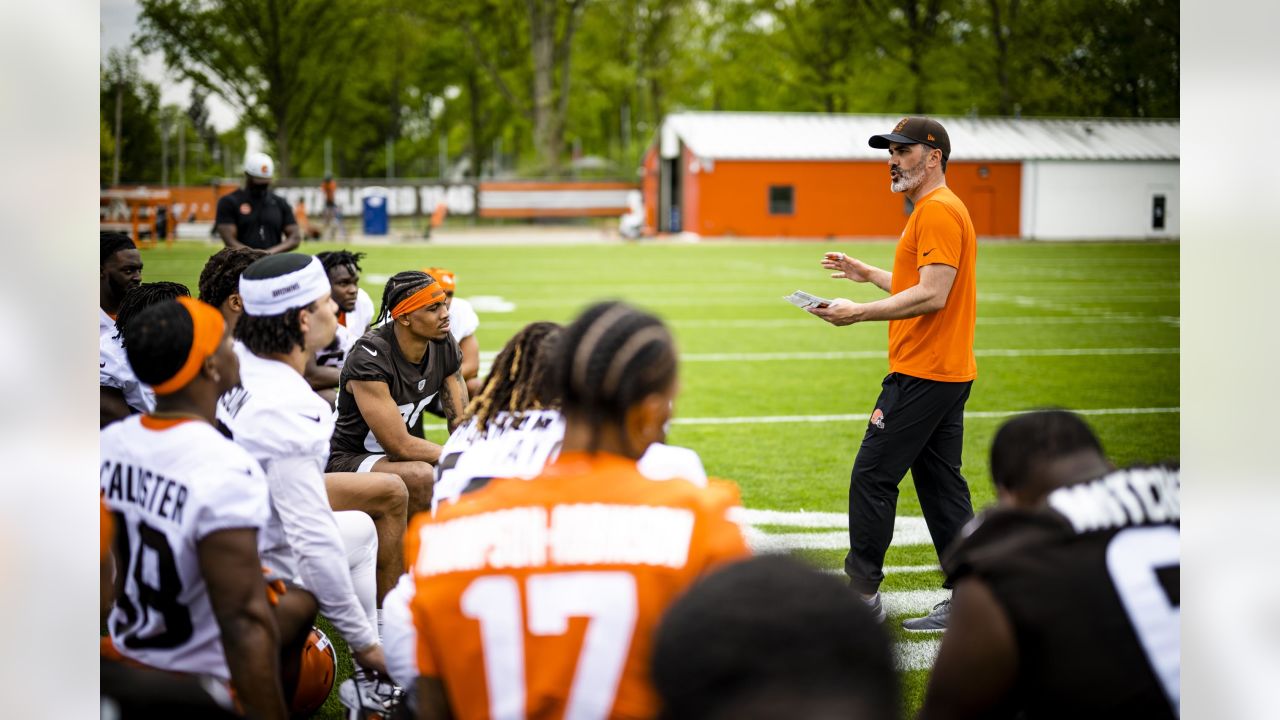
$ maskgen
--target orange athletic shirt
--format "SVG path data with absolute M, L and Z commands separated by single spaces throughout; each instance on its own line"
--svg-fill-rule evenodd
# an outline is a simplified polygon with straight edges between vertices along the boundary
M 334 202 L 337 186 L 336 181 L 332 180 L 322 182 L 322 188 L 326 201 L 330 202 Z
M 727 517 L 741 505 L 734 486 L 701 489 L 683 480 L 655 481 L 641 476 L 634 462 L 608 454 L 565 453 L 533 481 L 499 479 L 430 515 L 419 514 L 408 531 L 405 548 L 417 589 L 411 606 L 418 635 L 418 664 L 423 676 L 441 678 L 455 718 L 559 718 L 581 713 L 588 717 L 639 718 L 655 716 L 659 706 L 648 675 L 654 634 L 662 613 L 694 580 L 714 566 L 749 554 L 739 527 Z
M 944 186 L 929 193 L 916 204 L 897 245 L 892 273 L 890 294 L 897 294 L 919 283 L 921 267 L 938 262 L 956 268 L 957 272 L 945 305 L 941 310 L 912 318 L 889 321 L 889 371 L 942 382 L 963 382 L 975 379 L 977 371 L 973 349 L 976 314 L 976 234 L 966 206 L 950 189 Z

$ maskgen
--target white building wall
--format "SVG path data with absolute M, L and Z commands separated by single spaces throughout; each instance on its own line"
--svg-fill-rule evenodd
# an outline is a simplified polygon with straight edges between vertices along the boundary
M 1177 238 L 1179 234 L 1179 163 L 1174 161 L 1067 161 L 1029 160 L 1024 162 L 1022 176 L 1021 228 L 1023 237 L 1044 240 Z M 1165 196 L 1165 221 L 1163 230 L 1152 229 L 1153 204 L 1155 195 Z

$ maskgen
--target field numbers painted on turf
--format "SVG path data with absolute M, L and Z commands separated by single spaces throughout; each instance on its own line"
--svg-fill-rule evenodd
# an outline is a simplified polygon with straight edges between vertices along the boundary
M 563 717 L 573 720 L 606 717 L 612 708 L 634 631 L 638 603 L 634 576 L 625 572 L 570 572 L 529 577 L 526 588 L 528 613 L 527 624 L 522 623 L 519 581 L 508 575 L 483 576 L 473 581 L 461 595 L 461 608 L 465 617 L 479 620 L 490 716 L 498 719 L 525 717 L 526 675 L 524 644 L 525 630 L 532 636 L 554 636 L 566 634 L 570 618 L 587 617 L 588 623 Z
M 1179 531 L 1172 526 L 1129 528 L 1118 533 L 1108 545 L 1106 553 L 1108 572 L 1143 649 L 1175 712 L 1180 710 L 1180 605 L 1163 587 L 1157 573 L 1163 571 L 1177 571 L 1180 566 L 1179 553 Z

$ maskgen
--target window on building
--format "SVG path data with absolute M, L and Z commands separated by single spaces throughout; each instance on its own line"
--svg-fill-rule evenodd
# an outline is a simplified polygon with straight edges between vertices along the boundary
M 1162 194 L 1153 195 L 1152 216 L 1152 230 L 1164 230 L 1166 226 L 1166 196 Z
M 769 187 L 769 194 L 768 198 L 770 215 L 794 215 L 794 187 L 791 185 L 773 185 Z

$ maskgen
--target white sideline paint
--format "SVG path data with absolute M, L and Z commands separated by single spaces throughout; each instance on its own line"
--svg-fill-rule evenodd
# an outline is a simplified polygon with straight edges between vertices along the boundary
M 678 425 L 720 425 L 787 424 L 837 422 L 866 422 L 867 414 L 831 414 L 826 415 L 762 416 L 691 418 L 674 418 L 671 423 Z M 1148 408 L 1115 408 L 1073 409 L 1072 412 L 1084 416 L 1171 414 L 1180 413 L 1180 407 L 1152 407 Z M 964 414 L 966 419 L 981 419 L 1002 418 L 1032 412 L 1032 410 L 968 411 Z M 426 431 L 441 431 L 447 429 L 445 424 L 430 424 L 425 426 Z
M 809 360 L 885 360 L 886 351 L 880 350 L 862 351 L 806 352 L 760 353 L 683 353 L 680 357 L 681 362 L 753 362 Z M 1181 351 L 1176 347 L 1137 347 L 1133 348 L 1088 348 L 1012 349 L 979 349 L 974 351 L 975 357 L 1056 357 L 1079 356 L 1160 355 L 1176 355 Z
M 849 545 L 849 538 L 846 519 L 841 521 L 846 529 L 832 532 L 778 533 L 767 533 L 751 526 L 747 527 L 744 534 L 753 551 L 760 553 L 783 553 L 800 549 L 823 550 L 848 549 Z M 892 546 L 922 545 L 932 545 L 932 540 L 924 519 L 920 517 L 900 516 L 895 519 Z
M 883 574 L 887 577 L 897 574 L 906 574 L 930 572 L 937 572 L 942 573 L 940 567 L 933 565 L 913 565 L 909 566 L 884 566 L 882 569 Z M 822 572 L 842 577 L 846 576 L 842 568 L 825 568 Z
M 1067 325 L 1088 324 L 1123 325 L 1136 324 L 1177 324 L 1179 318 L 1107 314 L 1073 316 L 1011 316 L 977 317 L 977 325 Z M 678 319 L 665 321 L 667 325 L 676 328 L 719 329 L 750 329 L 792 327 L 813 327 L 815 322 L 822 322 L 814 318 L 781 319 L 777 318 L 745 319 Z M 482 326 L 491 329 L 520 329 L 526 326 L 527 322 L 501 320 L 486 320 Z
M 894 652 L 896 669 L 900 672 L 920 670 L 928 670 L 932 668 L 938 654 L 942 640 L 940 636 L 933 639 L 918 641 L 907 641 L 894 643 Z

